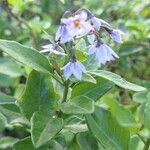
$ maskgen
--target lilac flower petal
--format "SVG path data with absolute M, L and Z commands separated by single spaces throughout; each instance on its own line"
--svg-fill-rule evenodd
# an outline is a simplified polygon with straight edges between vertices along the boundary
M 60 52 L 57 50 L 55 50 L 51 49 L 50 52 L 55 54 L 58 55 L 62 55 L 66 56 L 67 54 Z
M 54 46 L 51 44 L 46 45 L 42 46 L 42 48 L 46 49 L 50 49 Z
M 88 40 L 90 44 L 93 44 L 95 40 L 95 35 L 93 34 L 91 34 L 87 36 Z
M 80 68 L 79 69 L 76 61 L 74 64 L 73 62 L 71 69 L 74 76 L 79 80 L 83 79 L 82 78 L 82 72 Z
M 63 44 L 72 40 L 73 38 L 69 33 L 69 32 L 66 26 L 65 25 L 61 25 L 58 29 L 58 31 L 56 33 L 55 39 L 56 41 L 60 40 L 60 43 Z
M 63 71 L 64 69 L 64 75 L 67 81 L 72 74 L 71 67 L 71 62 L 69 62 L 69 63 L 65 65 L 62 69 Z
M 95 17 L 93 17 L 89 20 L 92 22 L 93 27 L 97 30 L 99 30 L 101 25 L 101 23 L 99 19 Z
M 95 45 L 91 45 L 89 49 L 88 54 L 91 55 L 95 53 L 96 49 Z
M 44 49 L 39 52 L 42 53 L 50 52 L 50 49 Z
M 73 74 L 74 75 L 76 79 L 81 80 L 82 78 L 82 73 L 86 73 L 86 69 L 85 68 L 82 64 L 81 62 L 77 61 L 73 62 L 70 62 L 63 67 L 62 70 L 64 70 L 64 75 L 66 79 L 70 79 L 68 78 Z
M 87 72 L 84 66 L 81 62 L 77 61 L 76 64 L 77 62 L 78 68 L 80 68 L 83 73 L 86 73 Z
M 122 34 L 124 33 L 119 30 L 112 30 L 110 34 L 110 37 L 115 41 L 119 43 L 121 43 L 122 39 Z

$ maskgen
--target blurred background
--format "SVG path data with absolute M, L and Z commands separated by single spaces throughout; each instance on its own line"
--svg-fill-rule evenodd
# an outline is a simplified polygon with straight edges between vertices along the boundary
M 150 0 L 6 0 L 0 0 L 0 39 L 14 40 L 23 44 L 29 46 L 36 48 L 37 50 L 41 50 L 42 45 L 47 44 L 49 42 L 48 38 L 52 38 L 55 34 L 60 22 L 60 18 L 66 10 L 76 10 L 83 7 L 89 9 L 96 16 L 108 22 L 113 28 L 117 28 L 123 31 L 125 35 L 123 44 L 116 44 L 113 42 L 108 40 L 109 45 L 115 50 L 120 57 L 117 61 L 111 62 L 102 67 L 102 69 L 108 70 L 118 74 L 127 80 L 144 86 L 150 89 L 150 20 Z M 3 95 L 3 93 L 17 97 L 19 96 L 20 91 L 24 85 L 28 72 L 31 69 L 21 64 L 16 62 L 11 58 L 0 50 L 0 95 Z M 114 93 L 122 104 L 131 104 L 132 102 L 133 94 L 129 91 L 124 90 L 117 88 L 120 90 L 113 90 Z M 1 134 L 18 136 L 20 137 L 25 135 L 17 129 L 17 133 L 15 130 L 0 129 Z M 46 31 L 50 36 L 47 35 L 43 32 Z

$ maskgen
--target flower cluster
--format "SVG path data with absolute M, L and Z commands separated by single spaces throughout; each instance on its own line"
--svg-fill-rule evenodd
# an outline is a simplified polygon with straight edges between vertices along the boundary
M 82 37 L 87 36 L 88 42 L 90 43 L 89 47 L 89 51 L 88 54 L 91 55 L 95 55 L 95 60 L 99 62 L 99 64 L 104 64 L 109 61 L 116 59 L 114 58 L 119 58 L 117 54 L 107 45 L 101 39 L 99 31 L 102 29 L 104 29 L 112 39 L 116 42 L 120 43 L 122 40 L 123 31 L 122 33 L 120 30 L 112 29 L 108 23 L 103 20 L 96 17 L 88 10 L 84 9 L 80 9 L 74 13 L 69 16 L 68 18 L 64 17 L 61 20 L 60 26 L 59 27 L 56 33 L 55 40 L 55 42 L 57 43 L 44 46 L 43 47 L 44 49 L 40 52 L 49 52 L 58 55 L 67 55 L 59 50 L 58 47 L 64 44 L 70 43 L 74 43 L 76 39 L 78 39 Z M 64 73 L 66 80 L 72 75 L 73 75 L 79 80 L 83 79 L 82 78 L 82 73 L 86 73 L 86 70 L 82 63 L 77 60 L 76 59 L 75 50 L 74 52 L 71 48 L 70 50 L 71 56 L 70 60 L 62 69 Z

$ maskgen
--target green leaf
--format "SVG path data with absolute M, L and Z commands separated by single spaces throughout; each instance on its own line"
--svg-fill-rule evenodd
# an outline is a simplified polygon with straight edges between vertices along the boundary
M 98 144 L 94 137 L 88 132 L 83 132 L 78 134 L 77 133 L 76 139 L 79 146 L 81 150 L 98 150 L 99 148 L 98 149 Z
M 150 91 L 147 96 L 147 102 L 145 108 L 145 127 L 150 130 Z
M 31 133 L 32 141 L 35 147 L 37 148 L 45 144 L 50 140 L 55 137 L 56 134 L 62 129 L 63 125 L 63 120 L 58 118 L 54 119 L 46 115 L 39 111 L 40 112 L 35 112 L 32 118 L 31 119 Z
M 5 128 L 6 123 L 7 125 L 7 121 L 4 115 L 0 112 L 0 132 L 4 130 Z
M 91 99 L 85 96 L 79 96 L 75 97 L 67 102 L 62 103 L 61 108 L 62 112 L 66 113 L 67 114 L 88 114 L 93 112 L 94 110 L 94 101 Z
M 30 137 L 27 137 L 23 139 L 14 144 L 13 148 L 15 149 L 13 150 L 34 150 L 34 146 L 33 145 Z
M 16 80 L 16 78 L 8 76 L 8 75 L 0 73 L 0 86 L 5 87 L 13 86 L 15 84 Z
M 113 99 L 108 99 L 108 98 L 104 100 L 106 104 L 110 107 L 111 112 L 116 119 L 120 125 L 130 130 L 131 131 L 137 132 L 140 128 L 141 125 L 136 122 L 134 117 L 130 110 L 126 108 L 125 108 L 121 105 L 119 105 L 119 103 Z
M 12 57 L 18 61 L 24 64 L 29 66 L 34 69 L 41 72 L 50 73 L 51 70 L 50 65 L 48 60 L 45 56 L 41 54 L 36 50 L 35 49 L 24 46 L 14 41 L 9 41 L 0 39 L 0 49 L 5 52 L 9 54 Z
M 24 4 L 24 1 L 22 0 L 16 0 L 18 1 L 14 0 L 8 0 L 8 3 L 15 7 L 15 8 L 19 8 L 17 9 L 21 10 Z
M 129 150 L 142 150 L 144 148 L 144 144 L 141 140 L 137 135 L 133 135 L 131 138 L 129 148 Z
M 0 105 L 5 104 L 15 104 L 15 100 L 16 102 L 15 98 L 12 97 L 5 94 L 1 92 L 0 93 Z
M 73 124 L 69 125 L 65 125 L 64 128 L 64 129 L 76 134 L 76 133 L 83 132 L 87 131 L 88 129 L 86 124 Z
M 24 92 L 22 96 L 18 101 L 20 107 L 22 111 L 28 119 L 30 119 L 32 115 L 35 111 L 41 110 L 45 112 L 49 113 L 53 111 L 53 109 L 52 109 L 58 98 L 58 94 L 54 91 L 53 84 L 52 84 L 50 76 L 46 75 L 42 73 L 36 72 L 38 71 L 33 70 L 29 75 L 26 87 Z
M 3 149 L 7 149 L 12 148 L 12 147 L 18 140 L 18 139 L 11 137 L 7 136 L 5 137 L 1 137 L 0 140 L 0 149 L 2 150 Z
M 94 113 L 91 115 L 86 115 L 86 119 L 88 126 L 88 127 L 93 134 L 101 144 L 104 148 L 104 149 L 115 150 L 126 150 L 128 149 L 128 145 L 130 138 L 130 136 L 129 131 L 119 125 L 113 117 L 112 117 L 110 112 L 101 108 L 96 108 Z
M 27 126 L 29 126 L 29 123 L 27 119 L 21 114 L 19 109 L 16 105 L 12 104 L 2 104 L 4 105 L 0 106 L 0 113 L 3 114 L 4 118 L 5 116 L 5 125 L 7 124 L 12 125 L 19 124 Z
M 86 55 L 83 51 L 79 50 L 76 50 L 76 54 L 77 60 L 81 61 L 82 62 L 86 60 Z
M 135 91 L 143 91 L 147 89 L 143 87 L 129 82 L 122 78 L 120 78 L 122 77 L 114 73 L 108 71 L 102 70 L 97 70 L 99 71 L 89 72 L 90 73 L 93 75 L 95 75 L 111 81 L 113 82 L 120 87 L 127 89 L 129 89 Z
M 97 78 L 96 79 L 96 84 L 92 83 L 81 82 L 77 84 L 73 87 L 71 96 L 72 98 L 80 95 L 84 95 L 94 100 L 95 101 L 96 101 L 108 91 L 112 88 L 114 84 L 111 82 L 103 79 Z
M 23 72 L 20 65 L 15 62 L 9 57 L 4 57 L 0 58 L 0 73 L 7 75 L 11 77 L 18 77 L 22 75 L 23 73 Z
M 137 102 L 138 103 L 143 103 L 147 101 L 147 96 L 148 92 L 146 91 L 142 92 L 139 92 L 134 94 L 133 97 L 133 101 Z

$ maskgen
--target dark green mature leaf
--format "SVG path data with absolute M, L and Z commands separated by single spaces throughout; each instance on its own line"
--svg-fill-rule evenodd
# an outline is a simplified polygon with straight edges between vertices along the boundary
M 14 144 L 19 140 L 16 138 L 12 138 L 14 137 L 5 136 L 7 137 L 1 137 L 0 140 L 0 148 L 1 150 L 6 149 L 12 148 L 13 144 Z
M 0 112 L 0 132 L 4 130 L 5 128 L 6 123 L 7 125 L 7 121 L 4 115 Z
M 134 101 L 138 103 L 143 103 L 147 101 L 147 96 L 148 92 L 146 91 L 142 91 L 144 92 L 139 92 L 134 94 L 133 97 L 133 101 Z
M 149 129 L 150 131 L 150 91 L 147 96 L 147 102 L 145 108 L 145 127 Z
M 19 109 L 16 105 L 12 104 L 2 104 L 4 105 L 0 106 L 0 112 L 5 118 L 4 122 L 6 126 L 6 124 L 12 125 L 17 124 L 19 124 L 17 123 L 24 125 L 29 126 L 29 123 L 27 119 L 21 114 Z
M 97 80 L 96 84 L 92 83 L 81 82 L 77 84 L 73 87 L 71 96 L 72 98 L 76 96 L 83 95 L 84 95 L 94 100 L 95 101 L 96 101 L 108 91 L 112 88 L 114 84 L 111 82 L 103 79 L 97 78 L 96 77 L 96 82 Z
M 7 75 L 11 77 L 18 77 L 22 75 L 23 73 L 23 72 L 20 65 L 13 61 L 12 58 L 8 57 L 1 57 L 0 60 L 0 73 Z
M 24 64 L 29 66 L 34 69 L 41 72 L 50 73 L 51 70 L 50 65 L 48 60 L 45 56 L 41 54 L 37 51 L 35 49 L 24 46 L 14 41 L 12 41 L 2 40 L 1 38 L 0 43 L 0 49 L 5 52 L 9 54 L 10 56 L 14 58 L 18 61 Z
M 14 144 L 13 149 L 16 150 L 35 150 L 34 146 L 33 145 L 30 137 L 26 137 L 26 138 L 21 140 Z
M 75 97 L 67 102 L 64 102 L 61 106 L 62 113 L 63 112 L 67 114 L 88 114 L 93 112 L 94 110 L 94 101 L 91 99 L 85 96 L 78 96 L 76 97 Z
M 79 124 L 73 124 L 64 126 L 64 129 L 76 134 L 76 133 L 83 132 L 87 131 L 88 129 L 86 124 L 81 124 L 77 123 Z
M 88 132 L 81 132 L 83 133 L 78 133 L 76 137 L 77 142 L 81 150 L 98 150 L 98 144 L 94 137 Z
M 113 99 L 105 99 L 105 103 L 109 106 L 113 115 L 121 126 L 122 126 L 129 129 L 130 131 L 134 131 L 137 132 L 140 128 L 140 124 L 139 124 L 136 122 L 134 117 L 132 113 L 128 109 L 123 107 L 124 106 L 119 105 L 119 103 Z
M 11 77 L 8 75 L 0 73 L 0 86 L 5 87 L 13 86 L 16 81 L 16 78 L 12 77 Z
M 12 97 L 5 94 L 1 92 L 0 93 L 0 105 L 5 104 L 15 104 L 15 100 L 16 102 L 15 98 Z
M 114 73 L 108 71 L 102 70 L 97 70 L 99 71 L 89 72 L 90 74 L 98 76 L 111 81 L 113 82 L 120 87 L 127 89 L 129 89 L 135 91 L 143 91 L 147 89 L 143 87 L 129 82 L 124 79 L 120 76 Z
M 45 112 L 52 112 L 52 109 L 54 104 L 58 98 L 58 96 L 54 90 L 53 85 L 51 81 L 51 80 L 50 76 L 48 76 L 42 73 L 36 72 L 38 71 L 33 70 L 29 75 L 26 87 L 24 92 L 21 98 L 20 98 L 18 102 L 20 107 L 22 111 L 25 115 L 26 117 L 30 119 L 32 115 L 35 111 L 41 110 Z
M 130 138 L 130 136 L 129 131 L 119 125 L 113 117 L 112 117 L 110 112 L 101 108 L 96 108 L 94 113 L 91 115 L 86 115 L 86 119 L 88 126 L 90 130 L 97 139 L 103 146 L 105 149 L 114 150 L 128 150 L 128 145 Z
M 141 142 L 141 140 L 137 135 L 133 135 L 131 138 L 129 148 L 129 150 L 142 150 L 144 148 L 144 144 L 142 140 Z
M 46 115 L 39 111 L 40 112 L 35 112 L 32 118 L 31 119 L 31 133 L 32 141 L 35 147 L 37 148 L 45 144 L 50 140 L 55 137 L 55 136 L 63 127 L 63 120 L 59 118 L 53 119 L 53 118 Z

